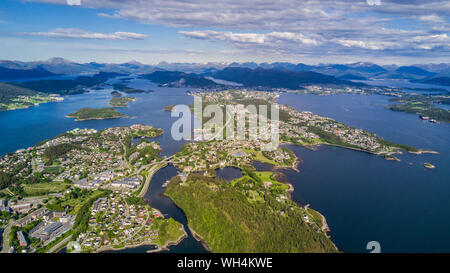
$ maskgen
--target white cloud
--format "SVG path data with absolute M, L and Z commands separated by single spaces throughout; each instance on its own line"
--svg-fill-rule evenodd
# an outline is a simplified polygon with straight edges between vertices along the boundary
M 126 19 L 136 20 L 142 23 L 154 24 L 177 28 L 182 36 L 210 41 L 222 41 L 231 45 L 233 52 L 257 55 L 261 53 L 265 57 L 278 55 L 291 56 L 301 54 L 315 58 L 326 56 L 388 57 L 405 55 L 443 58 L 450 56 L 449 42 L 444 38 L 450 31 L 449 17 L 450 11 L 450 1 L 446 0 L 294 0 L 223 0 L 219 1 L 203 0 L 88 0 L 81 0 L 81 7 L 100 9 L 98 16 L 103 18 Z M 23 0 L 67 5 L 66 0 Z M 101 38 L 105 35 L 111 39 L 118 39 L 119 33 L 107 34 L 100 34 Z M 50 37 L 56 37 L 60 34 L 46 34 Z M 91 33 L 84 36 L 97 36 Z
M 445 21 L 444 19 L 439 16 L 435 15 L 436 14 L 433 14 L 429 15 L 423 15 L 419 17 L 419 20 L 427 22 L 442 23 L 446 22 Z
M 67 0 L 67 4 L 72 6 L 73 5 L 79 5 L 77 6 L 81 5 L 81 0 Z
M 179 33 L 187 37 L 196 39 L 215 40 L 226 41 L 226 42 L 243 44 L 247 43 L 254 44 L 267 44 L 279 43 L 284 41 L 289 42 L 296 42 L 307 45 L 316 45 L 320 43 L 317 40 L 307 37 L 300 33 L 284 32 L 272 32 L 264 34 L 256 33 L 242 33 L 224 32 L 212 31 L 208 30 L 206 31 L 179 31 Z
M 377 6 L 381 5 L 381 0 L 366 0 L 367 4 L 371 6 Z
M 56 38 L 66 38 L 87 39 L 91 39 L 114 40 L 128 40 L 132 39 L 136 40 L 141 39 L 148 37 L 148 35 L 137 33 L 129 32 L 125 32 L 103 33 L 91 32 L 75 28 L 58 28 L 45 32 L 38 32 L 26 33 L 24 34 L 35 36 L 49 37 Z
M 358 47 L 366 49 L 375 50 L 381 50 L 389 48 L 395 47 L 395 44 L 390 42 L 372 41 L 351 40 L 338 39 L 336 42 L 346 47 Z

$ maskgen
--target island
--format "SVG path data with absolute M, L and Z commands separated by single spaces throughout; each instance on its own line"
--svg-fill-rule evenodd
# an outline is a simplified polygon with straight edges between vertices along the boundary
M 176 105 L 166 105 L 168 106 L 164 106 L 164 110 L 166 111 L 170 111 L 168 112 L 172 111 L 175 106 Z
M 111 94 L 113 97 L 121 97 L 122 95 L 120 92 L 116 91 L 112 91 Z
M 154 92 L 151 90 L 146 90 L 134 88 L 129 87 L 123 84 L 119 84 L 117 83 L 112 85 L 114 89 L 128 94 L 133 93 L 149 93 Z
M 68 115 L 65 117 L 74 118 L 75 118 L 75 121 L 98 120 L 107 119 L 116 119 L 124 117 L 128 117 L 127 116 L 119 112 L 113 108 L 82 108 L 76 112 Z
M 123 107 L 127 107 L 129 102 L 133 102 L 137 100 L 136 98 L 132 97 L 115 97 L 111 99 L 110 102 L 109 102 L 112 107 L 119 107 L 117 108 Z
M 433 169 L 436 167 L 432 164 L 427 162 L 425 164 L 424 162 L 424 167 L 428 169 Z

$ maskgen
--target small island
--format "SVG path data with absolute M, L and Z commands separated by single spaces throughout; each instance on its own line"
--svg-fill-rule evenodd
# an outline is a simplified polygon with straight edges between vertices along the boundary
M 111 94 L 113 97 L 121 97 L 122 95 L 120 92 L 116 91 L 112 91 Z
M 123 92 L 128 94 L 133 93 L 150 93 L 154 91 L 150 90 L 147 90 L 132 88 L 122 84 L 112 84 L 113 88 L 117 91 Z
M 164 110 L 166 111 L 170 111 L 168 112 L 172 111 L 175 106 L 173 105 L 166 105 L 168 106 L 164 106 Z
M 426 162 L 425 164 L 424 162 L 424 167 L 428 169 L 433 169 L 436 167 L 430 163 Z
M 111 99 L 110 102 L 109 102 L 112 107 L 127 107 L 129 102 L 132 102 L 137 100 L 136 98 L 132 97 L 115 97 Z
M 83 108 L 74 113 L 68 115 L 65 117 L 74 118 L 75 118 L 75 121 L 82 121 L 100 119 L 115 119 L 124 117 L 128 117 L 127 116 L 119 112 L 113 108 L 108 108 L 104 107 L 106 108 Z

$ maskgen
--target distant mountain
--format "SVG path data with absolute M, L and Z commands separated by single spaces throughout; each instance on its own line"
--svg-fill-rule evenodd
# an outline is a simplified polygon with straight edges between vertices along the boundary
M 450 63 L 441 63 L 437 64 L 417 64 L 414 66 L 419 67 L 428 71 L 438 73 L 450 73 Z
M 272 69 L 265 69 L 261 68 L 253 69 L 237 67 L 229 67 L 215 72 L 208 75 L 214 78 L 243 84 L 244 86 L 255 87 L 283 88 L 296 89 L 304 85 L 313 84 L 336 84 L 359 85 L 359 84 L 348 81 L 340 80 L 335 77 L 309 71 L 300 72 L 294 71 L 284 71 Z
M 113 72 L 101 72 L 92 76 L 80 76 L 74 79 L 47 79 L 35 81 L 29 81 L 18 84 L 16 84 L 22 87 L 31 89 L 45 93 L 70 94 L 77 94 L 85 92 L 84 88 L 92 87 L 99 84 L 103 84 L 107 79 L 114 77 L 126 75 L 122 74 Z
M 143 75 L 140 77 L 147 79 L 164 86 L 179 87 L 206 88 L 211 88 L 229 85 L 234 86 L 240 85 L 246 87 L 284 88 L 291 89 L 298 89 L 305 85 L 316 84 L 331 85 L 329 84 L 342 85 L 361 86 L 362 84 L 344 80 L 340 80 L 335 77 L 309 71 L 301 71 L 303 72 L 258 68 L 254 69 L 238 67 L 228 67 L 222 70 L 211 70 L 204 74 L 188 73 L 177 71 L 156 71 L 150 74 Z
M 373 63 L 363 62 L 359 62 L 347 65 L 345 65 L 349 68 L 356 71 L 368 73 L 383 73 L 388 71 L 384 68 L 378 65 Z
M 433 78 L 429 78 L 421 81 L 422 83 L 431 84 L 447 86 L 450 86 L 450 77 L 437 77 Z
M 425 76 L 434 75 L 435 73 L 428 71 L 419 67 L 413 66 L 401 66 L 395 70 L 395 72 L 405 74 L 409 74 L 421 76 Z
M 184 87 L 201 88 L 214 87 L 218 85 L 216 82 L 194 73 L 187 73 L 176 71 L 157 71 L 146 75 L 142 75 L 142 78 L 148 79 L 152 81 L 161 85 L 176 87 Z
M 386 79 L 405 79 L 413 81 L 431 77 L 450 77 L 450 63 L 432 64 L 418 64 L 409 66 L 385 65 L 381 66 L 377 64 L 369 62 L 358 62 L 346 64 L 326 64 L 310 65 L 302 63 L 279 62 L 267 63 L 246 62 L 240 63 L 236 62 L 228 64 L 223 62 L 193 63 L 175 63 L 161 62 L 156 65 L 147 65 L 134 60 L 123 63 L 100 63 L 94 62 L 78 63 L 62 58 L 53 58 L 43 61 L 26 62 L 18 61 L 0 60 L 0 68 L 4 68 L 16 70 L 27 70 L 22 73 L 36 73 L 35 70 L 41 73 L 44 70 L 53 74 L 76 75 L 91 75 L 100 72 L 111 72 L 129 74 L 150 74 L 156 71 L 179 71 L 187 74 L 192 73 L 214 77 L 211 75 L 228 67 L 233 68 L 264 69 L 280 71 L 303 72 L 314 72 L 334 77 L 341 80 Z M 20 79 L 22 72 L 18 71 L 19 79 Z M 0 80 L 4 79 L 0 72 Z M 208 85 L 208 82 L 204 82 L 203 85 Z
M 0 67 L 0 80 L 24 79 L 42 78 L 45 77 L 56 76 L 57 74 L 52 73 L 46 70 L 41 68 L 29 69 L 14 69 L 2 67 Z
M 257 68 L 261 68 L 278 70 L 293 71 L 311 71 L 315 67 L 301 63 L 295 64 L 287 62 L 276 62 L 274 63 L 262 63 L 255 67 L 256 66 L 251 67 L 246 66 L 251 69 Z M 247 67 L 243 66 L 235 65 L 235 67 Z
M 105 72 L 113 72 L 130 74 L 131 73 L 150 73 L 156 70 L 154 66 L 142 64 L 135 61 L 119 64 L 113 64 L 92 62 L 86 63 L 77 63 L 61 58 L 53 58 L 43 61 L 28 62 L 8 61 L 0 61 L 0 67 L 20 70 L 39 69 L 46 70 L 52 73 L 57 74 L 71 75 L 94 74 L 102 71 Z

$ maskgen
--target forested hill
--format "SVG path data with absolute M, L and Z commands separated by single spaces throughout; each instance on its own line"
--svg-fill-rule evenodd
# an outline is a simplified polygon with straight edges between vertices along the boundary
M 102 84 L 110 78 L 123 75 L 125 74 L 113 73 L 101 72 L 92 76 L 79 76 L 74 79 L 47 79 L 35 81 L 31 81 L 20 83 L 20 86 L 32 89 L 38 91 L 46 93 L 55 93 L 63 95 L 68 94 L 76 94 L 86 92 L 82 89 L 92 87 L 96 85 Z
M 0 103 L 10 103 L 12 99 L 17 97 L 18 96 L 30 96 L 35 95 L 38 93 L 36 91 L 26 88 L 11 84 L 5 83 L 0 82 Z
M 297 89 L 303 85 L 316 84 L 335 84 L 340 85 L 342 84 L 354 86 L 361 86 L 362 84 L 344 80 L 341 80 L 333 76 L 330 76 L 315 72 L 307 71 L 298 72 L 296 71 L 286 71 L 260 68 L 254 69 L 235 67 L 230 67 L 222 70 L 211 73 L 211 77 L 218 79 L 239 83 L 251 87 L 255 87 L 260 86 L 274 88 L 280 88 Z
M 283 88 L 290 89 L 298 89 L 305 85 L 315 84 L 328 85 L 336 85 L 363 86 L 364 84 L 345 80 L 315 72 L 305 71 L 301 72 L 259 68 L 255 69 L 236 67 L 229 67 L 222 70 L 216 71 L 212 71 L 203 74 L 187 73 L 176 71 L 156 71 L 150 74 L 143 75 L 143 77 L 161 85 L 179 87 L 205 88 L 226 86 L 226 82 L 238 83 L 245 87 Z
M 46 70 L 41 68 L 27 69 L 13 69 L 4 67 L 0 67 L 0 80 L 22 79 L 42 78 L 45 77 L 56 76 L 57 74 L 52 73 Z
M 248 177 L 239 182 L 233 183 L 192 173 L 185 182 L 181 182 L 180 177 L 174 177 L 168 186 L 166 193 L 185 213 L 191 229 L 198 235 L 202 237 L 213 252 L 226 253 L 261 253 L 338 252 L 329 238 L 322 232 L 318 232 L 307 225 L 303 219 L 302 212 L 293 201 L 280 202 L 276 200 L 276 195 L 266 190 L 261 181 L 256 181 Z

